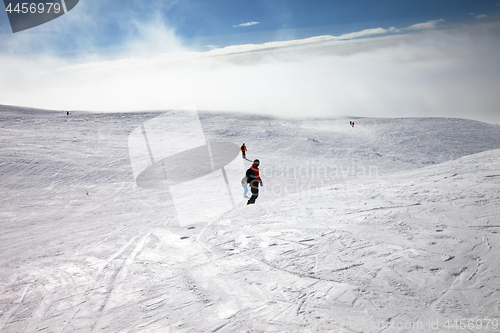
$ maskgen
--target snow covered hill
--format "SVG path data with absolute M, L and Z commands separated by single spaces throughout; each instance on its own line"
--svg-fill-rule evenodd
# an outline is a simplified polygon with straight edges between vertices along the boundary
M 200 119 L 207 141 L 246 142 L 250 159 L 259 158 L 264 186 L 255 206 L 241 205 L 217 218 L 186 226 L 179 224 L 171 198 L 165 191 L 142 189 L 134 185 L 127 141 L 132 130 L 163 112 L 110 114 L 53 112 L 0 106 L 0 228 L 0 332 L 265 332 L 418 332 L 445 331 L 461 320 L 474 320 L 470 331 L 497 332 L 500 315 L 499 266 L 500 190 L 500 126 L 467 120 L 434 118 L 402 119 L 303 119 L 289 120 L 244 115 L 200 113 Z

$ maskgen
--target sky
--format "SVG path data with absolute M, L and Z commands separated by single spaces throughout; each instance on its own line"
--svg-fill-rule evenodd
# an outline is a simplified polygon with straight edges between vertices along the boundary
M 112 112 L 175 109 L 195 104 L 199 110 L 240 112 L 288 117 L 356 117 L 460 117 L 500 124 L 500 45 L 500 1 L 428 0 L 344 1 L 298 1 L 148 0 L 81 0 L 76 7 L 58 19 L 22 32 L 13 34 L 5 11 L 0 12 L 0 103 L 46 109 Z

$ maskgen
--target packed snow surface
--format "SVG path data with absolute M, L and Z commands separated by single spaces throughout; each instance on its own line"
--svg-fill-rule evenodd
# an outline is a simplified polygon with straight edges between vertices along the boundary
M 165 112 L 109 114 L 55 112 L 0 106 L 0 332 L 434 332 L 439 331 L 500 332 L 500 126 L 460 119 L 428 118 L 382 119 L 282 119 L 232 114 L 199 113 L 206 140 L 248 145 L 248 159 L 260 158 L 263 183 L 256 204 L 248 207 L 243 201 L 217 218 L 186 225 L 179 223 L 169 191 L 140 188 L 134 182 L 127 139 L 133 129 Z M 197 209 L 196 200 L 189 209 Z

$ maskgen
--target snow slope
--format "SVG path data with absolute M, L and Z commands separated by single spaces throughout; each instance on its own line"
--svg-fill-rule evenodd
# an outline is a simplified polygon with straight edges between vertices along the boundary
M 227 114 L 201 114 L 200 119 L 208 141 L 246 142 L 249 158 L 260 158 L 264 186 L 255 206 L 241 205 L 216 219 L 182 227 L 177 221 L 172 199 L 164 191 L 140 189 L 134 185 L 126 138 L 134 128 L 162 113 L 137 113 L 115 114 L 75 113 L 69 117 L 62 113 L 0 106 L 0 203 L 0 332 L 250 332 L 381 332 L 410 332 L 446 331 L 447 320 L 482 319 L 483 324 L 467 331 L 495 332 L 491 321 L 486 329 L 487 319 L 500 319 L 499 245 L 500 209 L 500 126 L 459 119 L 354 119 L 356 126 L 351 128 L 348 119 L 310 119 L 290 120 Z

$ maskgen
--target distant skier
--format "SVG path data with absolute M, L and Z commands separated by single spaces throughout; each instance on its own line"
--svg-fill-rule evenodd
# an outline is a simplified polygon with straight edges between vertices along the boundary
M 353 121 L 351 126 L 354 127 L 354 121 Z
M 352 126 L 352 121 L 350 121 L 350 126 Z
M 247 177 L 245 175 L 241 181 L 242 186 L 244 190 L 244 197 L 247 198 L 248 190 L 247 183 L 248 185 L 247 181 Z
M 245 144 L 244 142 L 240 149 L 242 153 L 242 157 L 245 158 L 246 158 L 246 153 L 247 149 L 245 145 Z
M 68 112 L 70 111 L 67 111 L 67 115 L 68 117 L 70 113 Z
M 257 199 L 259 191 L 259 183 L 262 187 L 263 185 L 262 181 L 259 175 L 259 168 L 260 162 L 257 158 L 253 162 L 252 166 L 246 171 L 246 180 L 248 184 L 250 184 L 252 196 L 251 197 L 248 201 L 247 204 L 254 204 L 256 199 Z

